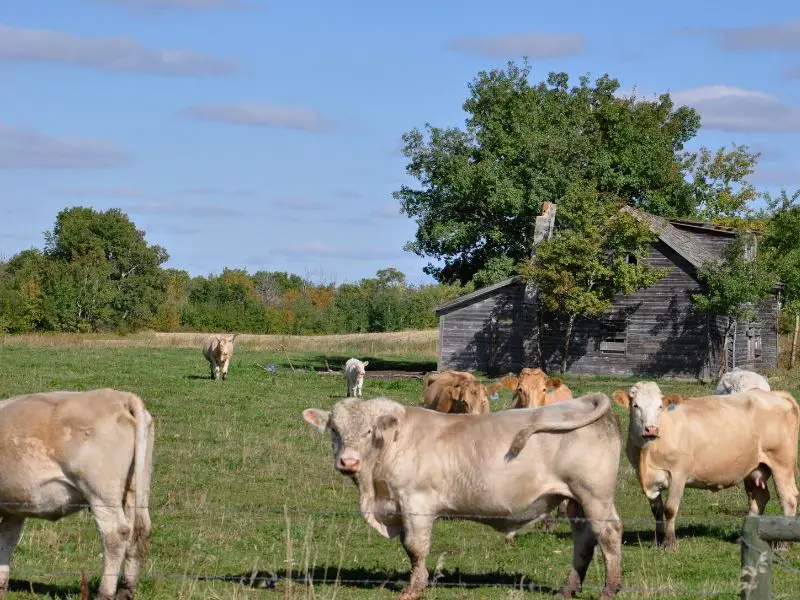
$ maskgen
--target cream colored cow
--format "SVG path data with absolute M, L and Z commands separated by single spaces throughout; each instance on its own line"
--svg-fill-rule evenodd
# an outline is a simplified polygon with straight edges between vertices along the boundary
M 568 499 L 574 545 L 572 568 L 561 591 L 568 598 L 579 591 L 593 555 L 594 545 L 599 544 L 605 561 L 606 583 L 600 598 L 610 599 L 620 587 L 622 527 L 613 501 L 622 443 L 620 428 L 606 394 L 593 394 L 536 409 L 510 410 L 478 415 L 448 414 L 403 405 L 385 398 L 368 400 L 348 399 L 338 402 L 330 412 L 314 408 L 303 411 L 305 421 L 331 436 L 334 467 L 353 481 L 359 489 L 361 514 L 373 528 L 388 538 L 399 536 L 412 564 L 410 584 L 400 593 L 401 600 L 418 600 L 428 586 L 426 559 L 430 549 L 433 524 L 440 517 L 461 518 L 480 522 L 506 534 L 542 517 L 564 499 Z
M 226 381 L 230 361 L 234 348 L 234 342 L 239 333 L 231 335 L 213 335 L 208 337 L 203 347 L 203 354 L 210 364 L 212 379 L 217 380 L 221 378 Z
M 760 389 L 766 391 L 772 390 L 767 380 L 759 374 L 752 371 L 736 368 L 724 374 L 720 379 L 714 393 L 717 395 L 732 394 L 753 389 Z
M 800 409 L 794 398 L 786 392 L 768 392 L 754 388 L 738 394 L 683 398 L 676 396 L 664 397 L 655 382 L 637 382 L 626 392 L 614 392 L 614 401 L 631 411 L 626 454 L 638 477 L 642 489 L 650 502 L 656 525 L 655 543 L 671 548 L 675 546 L 675 521 L 685 487 L 717 491 L 743 482 L 750 503 L 750 515 L 761 515 L 769 498 L 766 480 L 773 475 L 784 515 L 793 517 L 797 511 L 798 493 L 795 477 L 800 419 Z M 665 488 L 668 492 L 665 505 L 660 494 Z
M 101 537 L 103 550 L 103 573 L 96 598 L 103 600 L 111 600 L 117 590 L 120 568 L 123 574 L 116 600 L 133 598 L 141 563 L 147 554 L 151 527 L 149 508 L 154 431 L 152 419 L 138 395 L 109 389 L 98 389 L 89 391 L 37 393 L 14 397 L 0 402 L 0 507 L 0 593 L 5 592 L 8 586 L 11 556 L 20 539 L 26 517 L 55 521 L 89 506 Z

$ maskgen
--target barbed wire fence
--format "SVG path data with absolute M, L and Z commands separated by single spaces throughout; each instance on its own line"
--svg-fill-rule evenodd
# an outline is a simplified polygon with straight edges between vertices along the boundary
M 408 583 L 410 565 L 395 565 L 383 572 L 374 572 L 362 577 L 351 576 L 356 571 L 339 566 L 309 564 L 308 560 L 298 563 L 290 557 L 292 541 L 287 539 L 287 560 L 284 569 L 263 570 L 249 568 L 236 575 L 185 571 L 175 572 L 150 569 L 141 571 L 140 581 L 207 582 L 226 582 L 254 589 L 274 589 L 280 586 L 303 586 L 312 588 L 322 586 L 398 589 Z M 360 510 L 298 508 L 257 505 L 226 505 L 210 503 L 190 506 L 183 502 L 168 501 L 148 506 L 156 528 L 184 527 L 181 523 L 159 523 L 159 517 L 181 515 L 258 514 L 284 517 L 288 528 L 290 519 L 301 517 L 321 519 L 364 519 Z M 561 584 L 560 580 L 549 584 L 528 580 L 524 573 L 485 573 L 467 574 L 457 567 L 449 571 L 445 570 L 444 557 L 449 552 L 442 552 L 430 572 L 429 585 L 433 588 L 475 590 L 489 588 L 546 593 L 555 592 Z M 618 591 L 635 595 L 701 597 L 708 598 L 737 595 L 754 579 L 744 569 L 738 582 L 733 581 L 723 589 L 717 589 L 664 585 L 625 585 Z M 621 522 L 624 530 L 630 527 L 644 527 L 643 535 L 654 538 L 655 520 L 651 518 L 619 518 L 595 519 L 562 517 L 553 515 L 551 519 L 554 523 L 585 522 Z M 731 515 L 708 516 L 687 514 L 679 516 L 679 527 L 690 525 L 721 526 L 740 531 L 743 517 Z M 13 580 L 29 582 L 58 579 L 76 579 L 76 571 L 11 568 Z M 485 515 L 464 513 L 443 515 L 426 513 L 403 513 L 409 516 L 437 517 L 441 520 L 465 520 L 486 519 Z M 800 576 L 800 567 L 776 553 L 770 556 L 775 564 L 794 576 Z M 65 506 L 69 512 L 94 508 L 120 508 L 112 505 L 76 503 Z M 14 512 L 24 510 L 26 503 L 3 502 L 0 507 Z M 744 548 L 763 553 L 740 536 L 735 541 Z M 583 586 L 584 591 L 600 592 L 603 586 L 588 583 Z M 519 521 L 519 517 L 501 515 L 491 518 L 496 521 Z M 87 573 L 93 580 L 103 577 L 101 572 Z M 598 549 L 595 553 L 595 560 L 602 560 Z M 429 566 L 436 554 L 431 553 L 428 560 Z M 400 544 L 396 540 L 386 542 Z

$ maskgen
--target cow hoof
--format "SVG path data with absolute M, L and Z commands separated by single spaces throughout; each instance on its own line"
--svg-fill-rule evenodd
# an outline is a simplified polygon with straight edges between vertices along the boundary
M 563 586 L 556 594 L 566 599 L 573 598 L 576 594 L 578 590 L 571 586 Z
M 398 597 L 398 600 L 419 600 L 422 596 L 422 592 L 420 591 L 413 590 L 408 587 L 403 589 Z
M 117 592 L 115 600 L 133 600 L 134 596 L 134 590 L 127 588 L 120 588 Z

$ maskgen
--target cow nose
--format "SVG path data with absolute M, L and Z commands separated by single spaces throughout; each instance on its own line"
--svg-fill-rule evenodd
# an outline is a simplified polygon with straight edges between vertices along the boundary
M 659 428 L 653 425 L 649 425 L 645 427 L 644 432 L 645 437 L 658 437 L 659 433 Z
M 339 471 L 350 474 L 358 472 L 360 465 L 360 460 L 353 458 L 340 458 L 337 466 Z

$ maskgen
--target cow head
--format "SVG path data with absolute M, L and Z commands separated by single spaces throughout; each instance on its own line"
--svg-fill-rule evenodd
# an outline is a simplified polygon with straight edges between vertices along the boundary
M 665 397 L 656 383 L 652 382 L 638 382 L 631 387 L 628 392 L 620 391 L 614 392 L 613 399 L 617 404 L 630 410 L 630 420 L 629 429 L 631 438 L 638 446 L 642 447 L 660 435 L 660 423 L 662 412 L 666 409 L 681 402 L 680 397 L 674 395 Z
M 405 410 L 403 406 L 384 398 L 365 401 L 348 399 L 338 402 L 330 412 L 314 408 L 303 410 L 303 418 L 311 425 L 322 431 L 328 431 L 331 437 L 334 466 L 340 473 L 357 478 L 360 473 L 370 470 L 387 440 L 392 439 Z
M 518 408 L 530 408 L 544 405 L 549 383 L 550 381 L 545 373 L 539 368 L 531 369 L 526 367 L 521 371 L 514 397 L 514 406 Z
M 463 382 L 459 387 L 461 391 L 460 400 L 464 406 L 464 410 L 459 412 L 464 412 L 470 414 L 482 414 L 490 411 L 488 410 L 489 403 L 488 396 L 498 390 L 503 384 L 494 384 L 488 389 L 478 381 Z
M 238 334 L 235 334 L 231 336 L 218 336 L 218 345 L 216 349 L 216 356 L 219 363 L 229 359 L 233 353 L 234 341 Z

